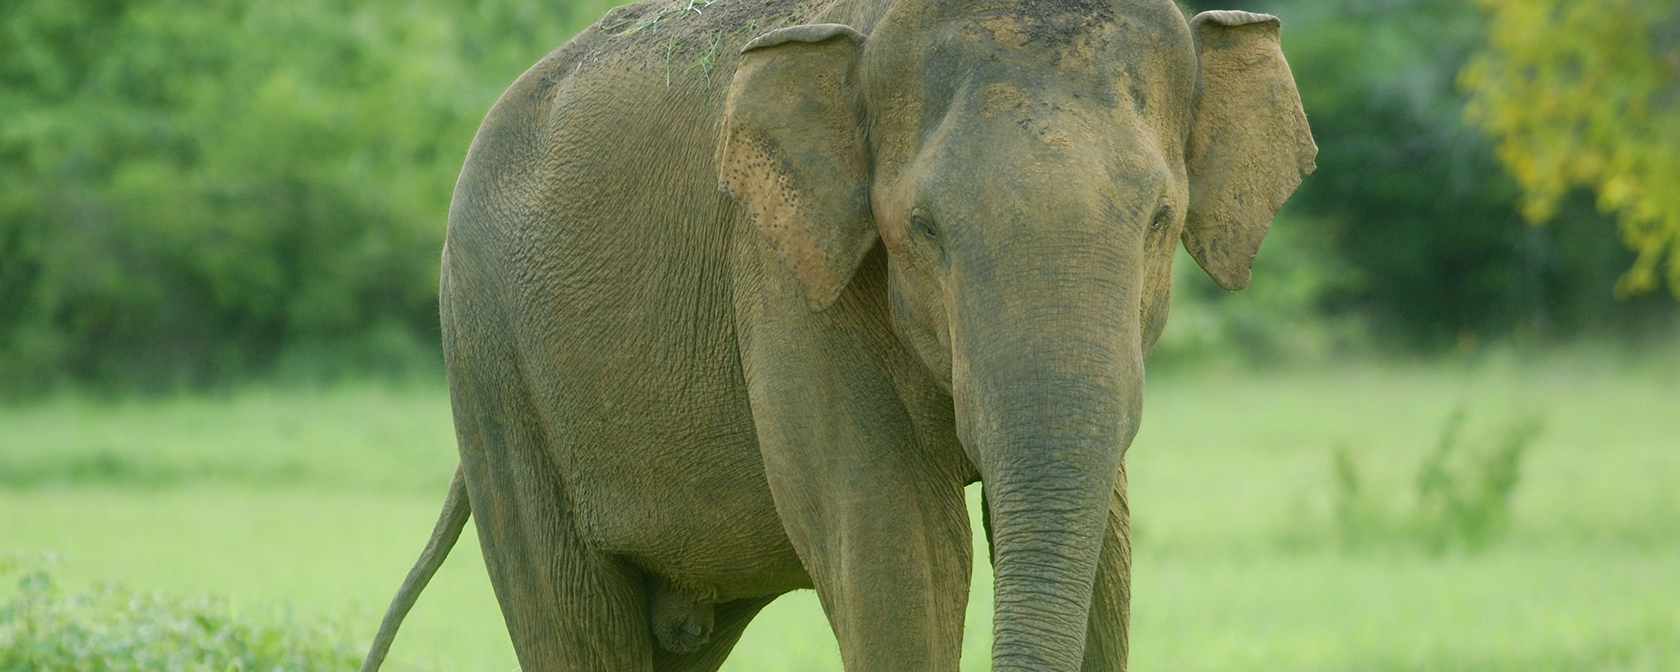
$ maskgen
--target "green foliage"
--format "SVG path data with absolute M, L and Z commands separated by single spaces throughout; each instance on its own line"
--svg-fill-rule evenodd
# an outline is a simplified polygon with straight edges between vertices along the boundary
M 1324 219 L 1335 253 L 1358 271 L 1324 300 L 1368 313 L 1389 332 L 1428 340 L 1454 336 L 1461 329 L 1498 329 L 1511 321 L 1510 288 L 1518 262 L 1510 235 L 1512 191 L 1479 135 L 1459 121 L 1460 100 L 1451 86 L 1452 75 L 1474 42 L 1479 16 L 1458 0 L 1388 3 L 1345 1 L 1280 3 L 1277 11 L 1287 19 L 1285 43 L 1320 149 L 1319 170 L 1307 179 L 1293 202 L 1297 211 Z
M 1680 297 L 1680 82 L 1680 4 L 1672 0 L 1479 0 L 1492 15 L 1487 24 L 1488 47 L 1464 69 L 1461 80 L 1474 96 L 1467 113 L 1500 140 L 1499 156 L 1526 190 L 1523 212 L 1531 222 L 1544 222 L 1558 215 L 1558 204 L 1576 185 L 1595 189 L 1600 209 L 1618 214 L 1626 242 L 1639 255 L 1616 289 L 1624 295 L 1648 291 L 1657 284 L 1660 266 L 1672 293 Z
M 1200 0 L 1186 3 L 1190 11 L 1233 8 L 1274 13 L 1284 19 L 1283 45 L 1295 75 L 1320 151 L 1317 169 L 1288 203 L 1278 227 L 1307 225 L 1296 237 L 1328 250 L 1329 272 L 1308 305 L 1315 315 L 1356 316 L 1385 341 L 1434 350 L 1513 333 L 1558 338 L 1631 334 L 1670 327 L 1676 304 L 1664 296 L 1620 304 L 1611 292 L 1618 276 L 1634 258 L 1616 241 L 1612 221 L 1572 196 L 1563 199 L 1554 225 L 1540 230 L 1525 225 L 1519 212 L 1523 192 L 1495 155 L 1493 141 L 1463 117 L 1468 95 L 1457 87 L 1458 74 L 1485 43 L 1488 20 L 1475 4 L 1454 0 Z M 1269 239 L 1259 255 L 1290 254 L 1283 241 Z
M 85 593 L 66 594 L 54 585 L 49 573 L 12 558 L 0 558 L 0 578 L 19 573 L 18 594 L 0 603 L 0 672 L 218 672 L 247 671 L 299 672 L 355 669 L 361 655 L 346 643 L 352 640 L 335 624 L 307 620 L 287 611 L 237 612 L 223 599 L 182 599 L 160 594 L 137 593 L 107 584 Z
M 393 371 L 435 359 L 437 261 L 452 184 L 478 120 L 514 76 L 608 6 L 602 1 L 557 5 L 526 0 L 483 0 L 479 2 L 307 0 L 269 4 L 245 0 L 20 0 L 0 5 L 0 394 L 39 391 L 66 380 L 145 390 L 197 386 L 288 366 Z
M 1346 446 L 1338 446 L 1331 454 L 1334 485 L 1333 508 L 1337 532 L 1346 547 L 1359 548 L 1394 542 L 1413 543 L 1435 555 L 1457 548 L 1475 552 L 1498 540 L 1507 530 L 1511 498 L 1520 480 L 1520 466 L 1526 451 L 1540 435 L 1541 424 L 1533 419 L 1512 423 L 1495 437 L 1468 447 L 1463 435 L 1466 415 L 1461 407 L 1448 417 L 1435 448 L 1418 464 L 1415 480 L 1415 507 L 1410 513 L 1396 514 L 1367 487 L 1362 468 Z

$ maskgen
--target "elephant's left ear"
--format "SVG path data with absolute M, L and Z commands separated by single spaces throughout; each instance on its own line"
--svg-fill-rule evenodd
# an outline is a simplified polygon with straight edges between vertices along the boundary
M 1276 212 L 1301 182 L 1300 174 L 1313 172 L 1317 152 L 1292 74 L 1280 47 L 1281 22 L 1274 16 L 1236 11 L 1215 11 L 1198 14 L 1191 23 L 1200 63 L 1200 89 L 1187 157 L 1191 193 L 1183 239 L 1187 250 L 1219 285 L 1229 291 L 1244 288 L 1250 280 L 1253 260 Z
M 869 193 L 871 170 L 862 128 L 862 109 L 854 68 L 865 36 L 840 24 L 810 24 L 777 29 L 747 43 L 729 91 L 719 161 L 719 187 L 741 204 L 803 288 L 808 308 L 814 312 L 824 310 L 840 296 L 864 257 L 877 240 Z

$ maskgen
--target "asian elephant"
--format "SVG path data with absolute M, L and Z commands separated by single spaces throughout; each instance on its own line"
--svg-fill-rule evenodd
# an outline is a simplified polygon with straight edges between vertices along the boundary
M 1314 164 L 1316 149 L 1271 15 L 1206 12 L 1188 21 L 1168 0 L 652 0 L 620 8 L 525 72 L 492 108 L 473 141 L 453 196 L 442 262 L 440 316 L 460 461 L 434 536 L 393 602 L 362 670 L 376 670 L 400 621 L 471 515 L 511 638 L 524 671 L 716 670 L 755 613 L 785 591 L 815 587 L 850 671 L 957 669 L 972 560 L 963 486 L 982 482 L 995 584 L 994 670 L 1124 670 L 1127 646 L 1130 540 L 1122 458 L 1140 423 L 1145 355 L 1166 322 L 1176 241 L 1225 289 L 1240 289 L 1273 215 Z

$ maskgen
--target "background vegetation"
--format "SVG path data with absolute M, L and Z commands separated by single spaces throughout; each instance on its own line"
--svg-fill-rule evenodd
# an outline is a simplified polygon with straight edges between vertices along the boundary
M 479 119 L 517 73 L 610 7 L 607 2 L 329 0 L 265 3 L 240 0 L 20 0 L 0 5 L 0 394 L 40 393 L 67 382 L 107 389 L 157 391 L 210 386 L 275 372 L 305 377 L 404 370 L 436 359 L 436 267 L 452 184 Z
M 1490 12 L 1488 49 L 1463 72 L 1460 80 L 1475 93 L 1469 113 L 1502 140 L 1498 153 L 1528 191 L 1523 210 L 1531 221 L 1542 222 L 1552 217 L 1567 189 L 1581 184 L 1594 189 L 1601 209 L 1618 214 L 1626 242 L 1639 253 L 1636 262 L 1616 288 L 1623 295 L 1649 291 L 1661 281 L 1680 296 L 1680 188 L 1680 83 L 1680 3 L 1673 0 L 1611 0 L 1607 2 L 1514 0 L 1480 0 Z
M 1623 78 L 1616 62 L 1578 56 L 1616 39 L 1547 21 L 1556 6 L 1611 22 L 1634 11 L 1647 35 L 1645 81 L 1665 74 L 1671 86 L 1680 65 L 1671 36 L 1680 33 L 1680 18 L 1645 19 L 1671 0 L 1600 2 L 1567 0 L 1500 0 L 1478 4 L 1453 0 L 1196 0 L 1182 3 L 1188 11 L 1234 8 L 1273 12 L 1285 19 L 1284 42 L 1320 151 L 1319 168 L 1292 198 L 1259 257 L 1255 291 L 1226 295 L 1190 272 L 1180 284 L 1215 306 L 1237 346 L 1300 343 L 1300 322 L 1341 323 L 1328 333 L 1330 344 L 1377 346 L 1378 351 L 1427 352 L 1511 339 L 1526 343 L 1672 338 L 1675 312 L 1672 297 L 1660 292 L 1625 292 L 1618 301 L 1613 290 L 1636 256 L 1619 240 L 1614 217 L 1599 211 L 1582 180 L 1553 181 L 1537 196 L 1551 207 L 1525 222 L 1523 186 L 1506 171 L 1495 148 L 1504 127 L 1486 133 L 1464 115 L 1473 90 L 1481 110 L 1546 109 L 1536 94 L 1571 95 L 1521 83 L 1532 56 L 1495 49 L 1489 44 L 1554 44 L 1556 68 L 1609 86 Z M 1618 108 L 1608 104 L 1591 118 L 1601 121 L 1594 137 L 1640 143 L 1618 120 Z M 1537 113 L 1528 129 L 1551 127 L 1558 132 L 1515 144 L 1534 147 L 1568 134 L 1571 120 Z M 1680 194 L 1680 177 L 1670 174 L 1649 179 L 1650 194 Z M 1462 89 L 1461 75 L 1474 60 L 1477 87 L 1504 86 L 1495 102 L 1483 88 Z M 1532 17 L 1519 27 L 1495 19 L 1484 8 Z M 1654 117 L 1680 123 L 1671 95 L 1666 108 L 1652 108 Z M 1552 158 L 1570 156 L 1576 146 L 1553 145 Z M 1349 339 L 1344 326 L 1351 321 L 1368 340 Z
M 1134 667 L 1141 670 L 1680 670 L 1680 499 L 1676 499 L 1680 253 L 1680 2 L 1669 0 L 1183 0 L 1186 10 L 1247 8 L 1284 17 L 1284 43 L 1321 149 L 1318 167 L 1276 222 L 1247 291 L 1223 293 L 1181 253 L 1171 323 L 1151 358 L 1147 420 L 1128 457 L 1135 520 Z M 436 265 L 452 183 L 479 118 L 518 72 L 606 11 L 614 0 L 9 0 L 0 4 L 0 552 L 0 628 L 0 670 L 342 669 L 353 664 L 430 527 L 454 460 L 453 435 L 437 357 Z M 515 663 L 469 529 L 399 637 L 390 669 L 511 669 Z M 779 599 L 747 634 L 729 670 L 839 670 L 837 652 L 812 593 Z M 983 668 L 990 639 L 990 573 L 978 564 L 965 642 L 966 668 Z
M 281 3 L 222 0 L 19 0 L 0 6 L 0 396 L 33 396 L 67 386 L 120 392 L 201 389 L 253 378 L 307 380 L 436 370 L 436 259 L 453 181 L 477 122 L 502 88 L 530 63 L 599 16 L 613 0 L 303 0 Z M 1545 10 L 1561 0 L 1244 0 L 1218 5 L 1273 12 L 1286 18 L 1285 44 L 1322 150 L 1319 169 L 1291 202 L 1262 254 L 1253 291 L 1228 296 L 1182 263 L 1183 328 L 1164 343 L 1158 364 L 1232 353 L 1260 362 L 1354 350 L 1415 353 L 1497 340 L 1645 339 L 1673 333 L 1674 302 L 1651 288 L 1663 253 L 1676 239 L 1675 92 L 1677 17 L 1672 0 L 1561 3 L 1575 8 L 1555 22 Z M 1632 252 L 1590 194 L 1572 185 L 1597 188 L 1599 206 L 1622 216 Z M 1522 77 L 1537 62 L 1546 78 Z M 1608 102 L 1560 107 L 1557 100 Z

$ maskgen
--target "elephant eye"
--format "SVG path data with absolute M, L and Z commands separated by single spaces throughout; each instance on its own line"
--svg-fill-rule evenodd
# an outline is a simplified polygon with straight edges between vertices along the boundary
M 919 209 L 911 213 L 910 220 L 911 229 L 915 232 L 925 237 L 930 240 L 937 241 L 940 236 L 931 218 L 926 215 L 927 214 Z
M 1164 206 L 1159 208 L 1150 225 L 1150 230 L 1155 231 L 1169 224 L 1172 220 L 1172 213 L 1170 208 Z

